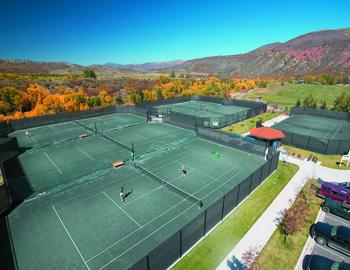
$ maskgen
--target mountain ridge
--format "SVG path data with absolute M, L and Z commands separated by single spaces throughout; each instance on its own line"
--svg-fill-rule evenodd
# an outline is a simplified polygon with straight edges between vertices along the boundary
M 323 30 L 307 33 L 291 39 L 285 42 L 276 42 L 264 45 L 249 52 L 240 54 L 203 57 L 184 61 L 180 60 L 160 62 L 150 62 L 139 64 L 124 64 L 107 63 L 103 65 L 96 65 L 84 66 L 66 62 L 49 62 L 25 60 L 0 60 L 0 72 L 31 73 L 61 72 L 68 73 L 80 72 L 85 68 L 90 68 L 98 70 L 101 72 L 113 72 L 113 70 L 120 70 L 134 72 L 168 72 L 175 71 L 179 73 L 199 73 L 216 74 L 225 77 L 244 77 L 298 75 L 323 73 L 342 74 L 346 74 L 350 73 L 350 27 L 336 30 Z

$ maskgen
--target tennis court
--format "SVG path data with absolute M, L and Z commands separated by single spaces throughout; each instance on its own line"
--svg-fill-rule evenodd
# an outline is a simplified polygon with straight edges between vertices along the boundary
M 249 194 L 269 172 L 270 165 L 262 157 L 198 138 L 194 132 L 164 124 L 147 123 L 127 114 L 115 114 L 92 119 L 78 120 L 87 128 L 73 122 L 61 124 L 59 130 L 63 134 L 75 135 L 74 139 L 57 143 L 55 133 L 42 135 L 39 128 L 31 130 L 33 137 L 45 138 L 41 141 L 54 142 L 44 146 L 35 146 L 20 156 L 20 161 L 34 190 L 36 195 L 28 199 L 10 214 L 8 218 L 18 269 L 128 269 L 137 263 L 147 255 L 154 254 L 154 250 L 196 217 L 201 216 L 228 192 L 235 190 L 235 205 Z M 95 129 L 95 122 L 102 130 L 82 140 L 75 136 L 80 133 Z M 206 224 L 205 233 L 219 220 L 208 212 L 205 216 Z M 150 269 L 163 269 L 162 260 L 149 260 Z M 126 189 L 127 196 L 124 203 L 119 198 L 119 189 L 122 185 Z M 118 160 L 126 161 L 126 165 L 119 168 L 112 168 L 111 163 Z M 194 243 L 191 239 L 192 232 L 180 250 L 186 250 Z M 135 151 L 136 161 L 132 163 L 129 148 L 132 144 Z M 56 125 L 42 127 L 45 132 L 55 129 Z M 32 139 L 23 138 L 20 142 L 27 146 L 26 139 L 37 145 Z M 182 166 L 186 167 L 186 176 L 182 172 Z M 220 210 L 218 215 L 222 216 L 224 210 Z M 263 167 L 267 169 L 263 174 Z
M 274 128 L 284 131 L 287 137 L 282 141 L 288 144 L 295 145 L 295 146 L 321 153 L 328 154 L 341 154 L 349 152 L 350 142 L 349 138 L 350 130 L 350 123 L 345 120 L 336 119 L 325 117 L 320 117 L 308 115 L 291 115 L 289 118 L 274 125 Z
M 250 108 L 235 106 L 225 105 L 221 104 L 202 101 L 189 101 L 187 102 L 177 103 L 173 104 L 169 104 L 155 107 L 159 114 L 168 114 L 172 111 L 186 114 L 191 115 L 198 117 L 220 117 L 224 115 L 229 115 L 241 112 L 247 112 Z
M 348 121 L 335 119 L 312 116 L 304 115 L 293 115 L 283 121 L 273 126 L 278 129 L 294 132 L 298 134 L 307 135 L 321 139 L 332 139 L 330 140 L 337 139 L 335 140 L 349 139 L 350 129 L 350 124 Z

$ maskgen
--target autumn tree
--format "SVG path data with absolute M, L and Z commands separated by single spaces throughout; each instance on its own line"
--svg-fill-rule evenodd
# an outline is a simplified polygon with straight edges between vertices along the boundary
M 242 260 L 246 270 L 258 270 L 261 268 L 259 263 L 259 259 L 260 253 L 258 249 L 259 248 L 254 247 L 247 250 L 247 251 L 242 254 Z

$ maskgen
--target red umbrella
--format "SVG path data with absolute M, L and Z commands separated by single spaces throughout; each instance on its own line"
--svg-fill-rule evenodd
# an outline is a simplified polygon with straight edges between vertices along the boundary
M 285 138 L 285 134 L 281 131 L 270 127 L 261 127 L 257 128 L 254 128 L 250 129 L 250 134 L 251 136 L 263 139 L 270 140 L 281 139 Z

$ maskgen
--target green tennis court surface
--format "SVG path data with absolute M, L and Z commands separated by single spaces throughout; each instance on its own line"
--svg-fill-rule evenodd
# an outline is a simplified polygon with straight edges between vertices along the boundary
M 350 132 L 350 123 L 347 121 L 328 118 L 304 115 L 293 115 L 281 122 L 274 125 L 274 128 L 297 134 L 304 135 L 326 140 L 348 140 Z
M 249 110 L 249 108 L 234 106 L 225 106 L 221 104 L 201 101 L 189 101 L 187 102 L 178 103 L 174 104 L 170 104 L 156 107 L 159 114 L 167 114 L 171 111 L 182 113 L 199 117 L 220 117 L 226 115 L 231 115 L 240 112 L 244 112 Z
M 49 131 L 57 128 L 58 124 L 29 130 L 33 133 L 32 138 L 25 138 L 21 132 L 12 135 L 20 135 L 19 144 L 35 146 L 20 156 L 20 161 L 34 190 L 35 194 L 16 209 L 8 216 L 8 220 L 17 261 L 18 269 L 127 269 L 133 265 L 245 179 L 266 162 L 262 157 L 250 154 L 197 138 L 193 132 L 164 124 L 149 124 L 142 118 L 125 114 L 116 114 L 98 117 L 103 134 L 125 145 L 134 144 L 137 164 L 177 188 L 199 199 L 204 203 L 202 208 L 181 194 L 160 183 L 134 166 L 129 151 L 123 147 L 93 132 L 87 138 L 79 139 L 76 135 L 94 128 L 96 121 L 92 119 L 80 120 L 87 128 L 73 122 L 59 125 L 60 132 L 73 139 L 57 142 L 55 133 Z M 126 160 L 126 166 L 112 169 L 111 163 L 118 160 Z M 125 188 L 127 195 L 124 203 L 120 201 L 119 190 L 121 186 Z M 183 164 L 187 172 L 185 176 L 181 172 Z M 34 142 L 33 138 L 37 139 L 41 143 Z M 45 141 L 47 145 L 41 145 Z

